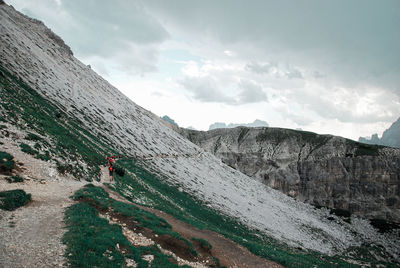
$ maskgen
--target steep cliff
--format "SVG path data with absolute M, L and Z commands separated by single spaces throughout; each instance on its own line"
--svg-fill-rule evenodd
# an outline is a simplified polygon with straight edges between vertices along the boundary
M 204 132 L 189 130 L 181 130 L 182 134 L 194 143 L 221 158 L 224 163 L 268 185 L 302 201 L 318 206 L 322 206 L 347 211 L 371 219 L 382 219 L 400 223 L 400 150 L 383 146 L 363 144 L 340 137 L 328 135 L 320 135 L 309 132 L 275 128 L 248 128 L 240 127 L 233 129 L 220 129 Z

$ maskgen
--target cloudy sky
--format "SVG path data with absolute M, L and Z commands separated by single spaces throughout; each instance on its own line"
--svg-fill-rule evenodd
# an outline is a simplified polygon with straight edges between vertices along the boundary
M 324 1 L 319 0 L 279 1 L 258 0 L 246 1 L 144 0 L 140 1 L 116 0 L 112 1 L 100 0 L 5 0 L 23 13 L 41 20 L 56 33 L 61 36 L 72 49 L 76 57 L 91 67 L 138 104 L 160 116 L 167 115 L 174 119 L 180 126 L 206 130 L 213 122 L 238 123 L 248 123 L 258 119 L 264 120 L 274 127 L 299 128 L 320 133 L 328 133 L 355 139 L 381 132 L 390 126 L 400 115 L 400 0 L 346 0 Z

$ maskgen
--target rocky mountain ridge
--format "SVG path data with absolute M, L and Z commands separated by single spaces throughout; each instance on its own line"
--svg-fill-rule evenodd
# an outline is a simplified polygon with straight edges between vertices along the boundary
M 378 134 L 374 134 L 369 138 L 360 137 L 358 141 L 369 144 L 374 144 L 388 146 L 399 148 L 400 148 L 400 118 L 398 118 L 388 129 L 384 131 L 381 138 L 378 137 Z
M 209 126 L 209 130 L 217 129 L 222 128 L 233 128 L 241 126 L 244 127 L 267 127 L 269 126 L 267 122 L 257 119 L 254 122 L 250 123 L 231 123 L 227 124 L 222 122 L 216 122 L 212 124 Z
M 288 195 L 316 206 L 343 210 L 370 219 L 381 219 L 400 223 L 400 149 L 359 143 L 344 138 L 328 135 L 320 135 L 309 132 L 275 128 L 248 128 L 240 127 L 233 129 L 220 129 L 204 132 L 188 130 L 181 130 L 182 134 L 194 143 L 217 156 L 226 164 L 263 183 Z

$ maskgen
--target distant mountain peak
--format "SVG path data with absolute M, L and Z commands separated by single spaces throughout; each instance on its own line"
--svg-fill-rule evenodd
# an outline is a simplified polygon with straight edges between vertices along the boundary
M 252 123 L 231 123 L 227 125 L 226 123 L 221 122 L 217 122 L 210 125 L 209 130 L 221 128 L 233 128 L 241 126 L 246 127 L 269 127 L 268 123 L 266 121 L 262 121 L 262 120 L 257 119 Z
M 167 122 L 173 125 L 178 126 L 178 125 L 173 119 L 166 115 L 165 115 L 162 117 L 160 118 Z
M 400 116 L 388 129 L 384 131 L 381 138 L 378 137 L 378 134 L 374 134 L 370 137 L 361 137 L 360 136 L 359 141 L 364 143 L 371 144 L 383 145 L 387 146 L 400 148 Z

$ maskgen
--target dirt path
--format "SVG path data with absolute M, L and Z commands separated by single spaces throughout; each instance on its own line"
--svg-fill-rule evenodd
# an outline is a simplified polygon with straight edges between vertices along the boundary
M 259 257 L 251 253 L 247 249 L 216 233 L 208 230 L 202 230 L 178 220 L 166 213 L 158 210 L 138 205 L 128 201 L 118 193 L 104 186 L 103 187 L 110 195 L 110 197 L 122 202 L 126 202 L 132 204 L 163 218 L 172 226 L 173 230 L 179 233 L 184 237 L 188 239 L 195 237 L 205 239 L 213 246 L 212 251 L 213 256 L 218 258 L 223 266 L 239 268 L 240 267 L 246 268 L 263 267 L 283 267 L 280 265 Z
M 0 191 L 18 189 L 22 189 L 26 192 L 32 194 L 32 200 L 29 204 L 14 211 L 8 211 L 0 210 L 0 267 L 61 267 L 65 262 L 64 256 L 65 248 L 61 241 L 63 235 L 65 231 L 65 226 L 63 221 L 65 208 L 71 205 L 73 201 L 68 197 L 75 191 L 83 186 L 87 182 L 79 182 L 64 176 L 59 176 L 55 168 L 51 163 L 38 160 L 27 154 L 21 152 L 17 145 L 11 139 L 2 139 L 3 144 L 1 150 L 11 153 L 14 157 L 16 161 L 24 164 L 19 169 L 19 174 L 26 180 L 22 183 L 8 183 L 4 178 L 9 176 L 0 175 Z
M 65 231 L 65 226 L 63 221 L 65 208 L 73 203 L 69 197 L 75 190 L 83 186 L 82 184 L 72 183 L 48 182 L 44 184 L 34 181 L 23 183 L 5 184 L 4 180 L 0 178 L 0 191 L 15 189 L 23 189 L 28 193 L 32 194 L 32 202 L 26 206 L 13 211 L 0 211 L 0 267 L 61 267 L 64 263 L 64 258 L 65 246 L 62 244 L 61 239 Z

